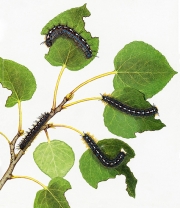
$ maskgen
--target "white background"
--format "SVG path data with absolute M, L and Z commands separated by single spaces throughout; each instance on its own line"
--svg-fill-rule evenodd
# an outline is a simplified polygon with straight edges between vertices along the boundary
M 23 127 L 25 131 L 39 115 L 45 111 L 49 111 L 51 107 L 54 87 L 60 67 L 53 67 L 44 59 L 44 55 L 48 50 L 47 46 L 39 44 L 45 39 L 40 34 L 42 28 L 47 22 L 58 14 L 68 9 L 81 6 L 86 2 L 92 16 L 85 19 L 87 31 L 91 31 L 92 35 L 100 38 L 98 58 L 82 70 L 77 72 L 65 71 L 61 82 L 57 99 L 59 103 L 66 94 L 83 81 L 94 76 L 114 69 L 113 60 L 118 51 L 131 41 L 141 40 L 150 44 L 163 53 L 174 70 L 179 72 L 178 31 L 178 0 L 124 0 L 98 1 L 66 0 L 36 1 L 18 0 L 14 1 L 0 0 L 0 57 L 13 60 L 29 68 L 33 72 L 38 86 L 32 100 L 22 103 L 23 113 Z M 97 190 L 89 186 L 82 177 L 78 167 L 80 155 L 85 151 L 85 146 L 82 142 L 79 135 L 67 129 L 58 129 L 48 131 L 52 139 L 59 139 L 65 141 L 74 149 L 76 161 L 74 166 L 65 178 L 71 183 L 72 189 L 66 192 L 66 196 L 72 208 L 117 208 L 121 207 L 128 208 L 180 208 L 180 116 L 179 112 L 180 96 L 180 75 L 176 74 L 164 89 L 151 99 L 150 103 L 155 103 L 159 110 L 160 118 L 167 126 L 158 132 L 146 132 L 142 134 L 138 134 L 136 139 L 121 139 L 130 145 L 136 152 L 136 157 L 130 161 L 129 165 L 138 181 L 136 189 L 136 198 L 129 197 L 126 191 L 125 177 L 122 176 L 100 183 Z M 104 105 L 98 101 L 91 101 L 73 106 L 57 115 L 52 119 L 52 123 L 62 123 L 73 126 L 84 132 L 90 131 L 97 139 L 112 138 L 118 137 L 111 134 L 103 124 L 103 114 Z M 0 208 L 33 208 L 35 193 L 42 188 L 37 184 L 25 179 L 16 179 L 7 182 L 0 192 Z M 33 161 L 33 151 L 40 142 L 46 141 L 45 136 L 42 132 L 19 162 L 14 171 L 14 175 L 26 175 L 36 178 L 47 186 L 50 179 L 40 171 Z M 4 132 L 11 140 L 16 133 L 18 124 L 18 116 L 17 105 L 12 108 L 5 108 L 6 97 L 12 92 L 0 87 L 0 131 Z M 113 75 L 93 82 L 87 85 L 76 93 L 75 100 L 99 95 L 99 93 L 109 93 L 113 91 L 112 83 Z M 9 148 L 4 138 L 0 136 L 0 179 L 9 165 Z

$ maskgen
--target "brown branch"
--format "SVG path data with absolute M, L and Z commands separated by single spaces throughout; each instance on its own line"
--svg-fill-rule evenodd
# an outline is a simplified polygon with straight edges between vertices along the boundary
M 13 139 L 10 144 L 10 153 L 11 157 L 9 166 L 7 170 L 3 176 L 0 181 L 0 191 L 4 185 L 6 182 L 6 181 L 11 179 L 13 171 L 16 165 L 20 159 L 25 153 L 25 151 L 24 150 L 20 150 L 16 156 L 14 149 L 15 151 L 15 146 L 16 142 L 21 135 L 18 132 L 17 134 Z M 52 109 L 46 123 L 57 113 L 61 111 L 63 109 L 63 105 L 68 101 L 68 98 L 64 97 L 63 101 L 57 106 L 54 110 Z M 46 125 L 43 125 L 37 133 L 33 138 L 35 138 L 40 132 L 46 128 Z

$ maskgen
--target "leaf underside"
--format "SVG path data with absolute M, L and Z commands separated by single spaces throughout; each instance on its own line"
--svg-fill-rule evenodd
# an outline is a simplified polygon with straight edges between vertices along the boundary
M 50 142 L 51 143 L 46 142 L 39 144 L 39 145 L 35 150 L 33 154 L 34 159 L 36 163 L 41 170 L 43 172 L 52 178 L 57 177 L 64 177 L 69 171 L 72 167 L 74 163 L 75 158 L 74 153 L 71 147 L 69 146 L 64 142 L 58 140 L 54 140 Z

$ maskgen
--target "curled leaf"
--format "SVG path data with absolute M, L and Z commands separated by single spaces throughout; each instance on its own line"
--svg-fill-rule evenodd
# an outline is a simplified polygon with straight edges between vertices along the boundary
M 80 171 L 81 171 L 83 177 L 86 181 L 90 185 L 95 188 L 97 188 L 99 182 L 105 181 L 111 178 L 115 178 L 117 175 L 121 175 L 121 174 L 125 175 L 126 179 L 127 186 L 127 190 L 130 196 L 135 196 L 135 189 L 136 185 L 135 180 L 137 183 L 137 181 L 127 166 L 127 164 L 135 155 L 134 151 L 129 145 L 124 142 L 117 139 L 106 139 L 99 141 L 97 144 L 102 151 L 106 156 L 110 158 L 114 158 L 119 152 L 123 148 L 126 153 L 126 155 L 123 161 L 119 166 L 112 168 L 106 167 L 102 165 L 94 154 L 93 154 L 91 150 L 87 150 L 87 151 L 83 153 L 79 162 Z M 129 181 L 134 181 L 132 187 L 129 183 Z

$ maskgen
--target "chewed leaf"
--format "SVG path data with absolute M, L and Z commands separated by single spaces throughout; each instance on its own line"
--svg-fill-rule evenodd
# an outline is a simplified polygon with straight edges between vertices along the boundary
M 34 159 L 39 168 L 46 174 L 50 176 L 51 178 L 58 177 L 56 176 L 64 177 L 72 167 L 74 163 L 75 157 L 72 148 L 65 143 L 61 141 L 57 140 L 54 140 L 50 142 L 51 143 L 45 142 L 40 144 L 35 150 L 33 154 Z
M 108 180 L 110 178 L 115 178 L 118 173 L 116 169 L 115 168 L 109 169 L 111 168 L 107 168 L 103 166 L 102 166 L 92 153 L 91 150 L 87 150 L 81 157 L 80 161 L 80 170 L 82 174 L 83 177 L 89 185 L 95 188 L 97 188 L 99 182 Z
M 69 204 L 64 195 L 65 192 L 69 189 L 71 189 L 71 186 L 69 182 L 62 178 L 58 177 L 56 177 L 51 180 L 47 188 L 48 189 L 44 189 L 37 192 L 36 195 L 34 203 L 34 208 L 70 208 Z
M 86 4 L 82 5 L 84 6 L 73 8 L 71 9 L 61 13 L 47 23 L 44 27 L 41 32 L 42 35 L 46 35 L 49 31 L 51 29 L 55 26 L 61 23 L 63 25 L 67 25 L 67 23 L 69 24 L 68 26 L 73 28 L 75 25 L 78 33 L 84 26 L 85 25 L 83 19 L 81 18 L 85 17 L 89 17 L 91 15 L 87 8 L 86 9 Z M 74 19 L 75 18 L 77 19 Z
M 170 80 L 177 72 L 173 70 L 169 64 L 164 56 L 157 50 L 150 45 L 146 43 L 139 41 L 135 41 L 126 45 L 123 49 L 119 51 L 114 60 L 115 69 L 118 73 L 115 76 L 113 82 L 115 89 L 121 89 L 124 87 L 129 87 L 134 88 L 144 93 L 146 98 L 150 98 L 151 97 L 163 89 Z
M 126 153 L 124 160 L 119 166 L 112 168 L 107 167 L 103 166 L 92 152 L 91 150 L 87 150 L 82 156 L 80 160 L 80 170 L 82 174 L 83 177 L 86 181 L 90 185 L 95 188 L 97 188 L 99 182 L 104 181 L 105 181 L 111 178 L 115 178 L 118 175 L 125 175 L 126 179 L 127 189 L 126 189 L 129 195 L 130 196 L 135 197 L 135 190 L 137 182 L 137 180 L 132 173 L 127 165 L 131 158 L 135 156 L 134 150 L 128 145 L 122 141 L 121 141 L 117 139 L 106 139 L 102 140 L 97 143 L 99 147 L 109 158 L 113 158 L 119 153 L 120 149 L 124 149 Z
M 137 179 L 136 179 L 128 166 L 123 166 L 122 169 L 122 174 L 125 175 L 126 179 L 127 188 L 126 189 L 129 195 L 130 196 L 135 198 L 135 190 L 137 182 Z
M 84 20 L 83 22 L 83 17 L 87 17 L 90 16 L 90 13 L 86 7 L 86 4 L 83 6 L 71 9 L 61 13 L 53 19 L 48 23 L 46 25 L 42 30 L 41 34 L 46 35 L 55 27 L 59 26 L 59 25 L 63 26 L 67 26 L 66 32 L 62 34 L 59 32 L 58 38 L 55 38 L 52 45 L 49 50 L 48 54 L 45 55 L 46 60 L 53 66 L 59 66 L 66 65 L 67 69 L 75 71 L 81 69 L 91 62 L 95 58 L 98 51 L 99 39 L 95 37 L 93 38 L 90 33 L 86 31 L 84 27 L 85 25 Z M 90 51 L 93 55 L 88 58 L 86 56 L 86 51 Z M 76 34 L 78 34 L 78 37 L 82 38 L 77 38 Z M 83 43 L 86 41 L 87 45 Z M 58 31 L 60 30 L 55 30 Z
M 132 138 L 136 137 L 135 133 L 137 132 L 141 133 L 145 131 L 150 131 L 159 130 L 165 126 L 159 119 L 154 119 L 154 115 L 148 116 L 136 116 L 130 115 L 115 108 L 111 106 L 107 105 L 104 110 L 103 117 L 104 115 L 104 121 L 105 125 L 111 133 L 126 138 Z M 112 93 L 111 97 L 115 98 L 124 104 L 133 108 L 140 109 L 145 109 L 150 107 L 151 105 L 145 100 L 144 95 L 140 92 L 132 88 L 125 88 L 122 90 L 116 90 Z
M 12 107 L 17 103 L 23 101 L 25 101 L 31 99 L 36 89 L 36 82 L 34 77 L 32 73 L 29 69 L 24 66 L 17 63 L 13 61 L 0 58 L 0 82 L 4 88 L 6 88 L 12 91 L 12 93 L 8 98 L 6 102 L 6 107 Z
M 126 153 L 126 155 L 123 162 L 118 166 L 113 168 L 106 167 L 102 165 L 95 155 L 93 154 L 91 150 L 87 150 L 82 156 L 80 160 L 80 170 L 84 179 L 89 183 L 92 187 L 97 188 L 99 182 L 104 181 L 105 181 L 111 178 L 115 178 L 117 175 L 121 175 L 122 173 L 122 167 L 126 165 L 130 160 L 132 158 L 136 155 L 135 154 L 132 148 L 124 142 L 117 139 L 106 139 L 99 141 L 97 144 L 106 156 L 110 158 L 114 158 L 120 151 L 122 148 Z

